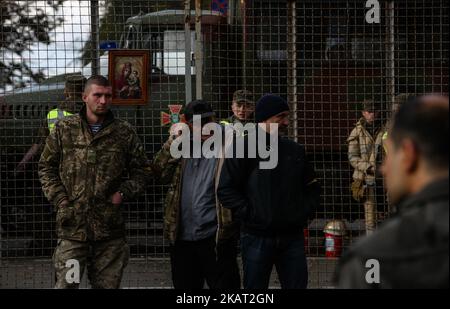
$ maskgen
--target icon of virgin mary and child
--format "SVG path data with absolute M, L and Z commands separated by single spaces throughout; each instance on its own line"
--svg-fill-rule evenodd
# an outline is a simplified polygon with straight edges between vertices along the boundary
M 140 98 L 142 94 L 142 90 L 138 71 L 132 69 L 132 64 L 129 62 L 125 62 L 123 65 L 120 76 L 116 81 L 116 93 L 120 98 L 125 99 L 136 99 Z

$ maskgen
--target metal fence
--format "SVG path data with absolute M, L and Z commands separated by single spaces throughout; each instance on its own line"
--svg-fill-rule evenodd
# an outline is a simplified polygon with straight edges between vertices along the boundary
M 66 0 L 56 11 L 45 1 L 14 1 L 29 7 L 24 14 L 31 17 L 42 10 L 54 18 L 63 18 L 64 22 L 50 32 L 51 44 L 30 43 L 31 51 L 23 53 L 21 61 L 36 71 L 42 69 L 47 78 L 39 83 L 33 82 L 25 87 L 12 89 L 21 81 L 27 81 L 26 75 L 13 78 L 14 84 L 0 87 L 0 182 L 0 287 L 52 287 L 53 279 L 50 257 L 56 244 L 53 210 L 41 192 L 37 171 L 39 155 L 35 155 L 23 172 L 17 170 L 17 165 L 36 140 L 37 132 L 47 112 L 63 99 L 64 78 L 74 74 L 108 73 L 108 50 L 112 48 L 149 50 L 151 57 L 148 82 L 149 102 L 141 106 L 114 106 L 115 113 L 135 126 L 150 159 L 168 136 L 168 126 L 161 125 L 161 112 L 169 112 L 169 105 L 184 104 L 191 98 L 203 98 L 211 103 L 220 118 L 229 117 L 232 93 L 238 89 L 249 89 L 258 97 L 266 93 L 276 93 L 286 98 L 291 106 L 290 137 L 305 145 L 323 188 L 321 206 L 308 223 L 307 247 L 310 269 L 310 287 L 329 287 L 337 259 L 325 259 L 323 228 L 328 220 L 339 219 L 346 223 L 347 233 L 344 239 L 344 252 L 358 237 L 365 235 L 363 206 L 352 199 L 350 189 L 352 170 L 347 158 L 347 137 L 361 115 L 359 104 L 365 99 L 374 99 L 382 104 L 381 116 L 384 123 L 391 114 L 393 98 L 400 93 L 419 94 L 433 92 L 448 94 L 448 2 L 440 0 L 378 1 L 293 0 L 285 1 L 218 0 L 190 1 L 112 0 L 106 1 Z M 128 239 L 133 259 L 123 282 L 123 287 L 170 287 L 170 270 L 167 262 L 168 244 L 162 235 L 163 205 L 166 187 L 153 182 L 142 198 L 124 205 Z M 390 215 L 382 193 L 377 219 L 379 224 Z M 12 63 L 18 56 L 4 47 L 0 52 L 2 63 Z M 9 17 L 2 13 L 2 22 L 17 15 L 14 11 Z M 9 33 L 0 33 L 0 40 L 8 40 Z

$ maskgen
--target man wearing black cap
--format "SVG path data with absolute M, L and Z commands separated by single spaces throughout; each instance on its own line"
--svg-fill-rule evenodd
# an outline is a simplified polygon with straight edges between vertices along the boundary
M 170 185 L 165 201 L 164 232 L 170 243 L 172 278 L 174 287 L 183 289 L 202 288 L 205 280 L 210 288 L 240 288 L 240 277 L 237 262 L 237 248 L 238 226 L 232 219 L 231 211 L 223 208 L 216 199 L 216 190 L 223 159 L 202 157 L 174 158 L 170 152 L 171 144 L 178 134 L 175 131 L 155 156 L 153 164 L 153 170 L 162 183 Z M 204 125 L 214 123 L 214 112 L 208 103 L 202 100 L 197 100 L 189 103 L 185 108 L 184 115 L 191 132 L 201 130 Z M 201 125 L 197 126 L 195 116 L 201 119 Z M 209 135 L 201 135 L 202 140 L 208 139 Z
M 252 159 L 248 153 L 243 159 L 233 158 L 226 159 L 222 171 L 217 194 L 220 202 L 223 206 L 232 210 L 234 214 L 241 218 L 241 247 L 244 275 L 244 288 L 268 288 L 272 267 L 276 266 L 282 288 L 306 288 L 308 279 L 306 258 L 304 248 L 303 229 L 309 216 L 318 205 L 320 196 L 320 186 L 315 177 L 313 168 L 307 161 L 304 146 L 280 136 L 278 140 L 278 147 L 269 147 L 272 152 L 278 152 L 278 163 L 274 169 L 262 169 L 259 163 L 265 160 L 259 155 Z M 275 95 L 264 95 L 257 103 L 255 111 L 255 119 L 259 128 L 254 134 L 265 135 L 265 139 L 271 139 L 287 129 L 289 112 L 289 106 L 283 98 Z M 239 138 L 247 140 L 251 138 L 250 134 Z

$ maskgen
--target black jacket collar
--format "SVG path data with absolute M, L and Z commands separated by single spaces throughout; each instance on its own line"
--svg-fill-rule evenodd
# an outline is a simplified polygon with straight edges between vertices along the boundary
M 399 209 L 401 212 L 406 210 L 417 205 L 419 205 L 429 201 L 447 199 L 448 201 L 449 195 L 449 178 L 439 180 L 435 181 L 429 184 L 419 192 L 407 198 L 399 205 Z

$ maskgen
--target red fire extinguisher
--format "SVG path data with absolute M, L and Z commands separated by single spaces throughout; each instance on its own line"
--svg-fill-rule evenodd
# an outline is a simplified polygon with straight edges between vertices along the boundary
M 340 220 L 332 220 L 326 224 L 324 229 L 325 237 L 325 249 L 326 257 L 339 257 L 342 253 L 343 237 L 345 234 L 345 223 Z

